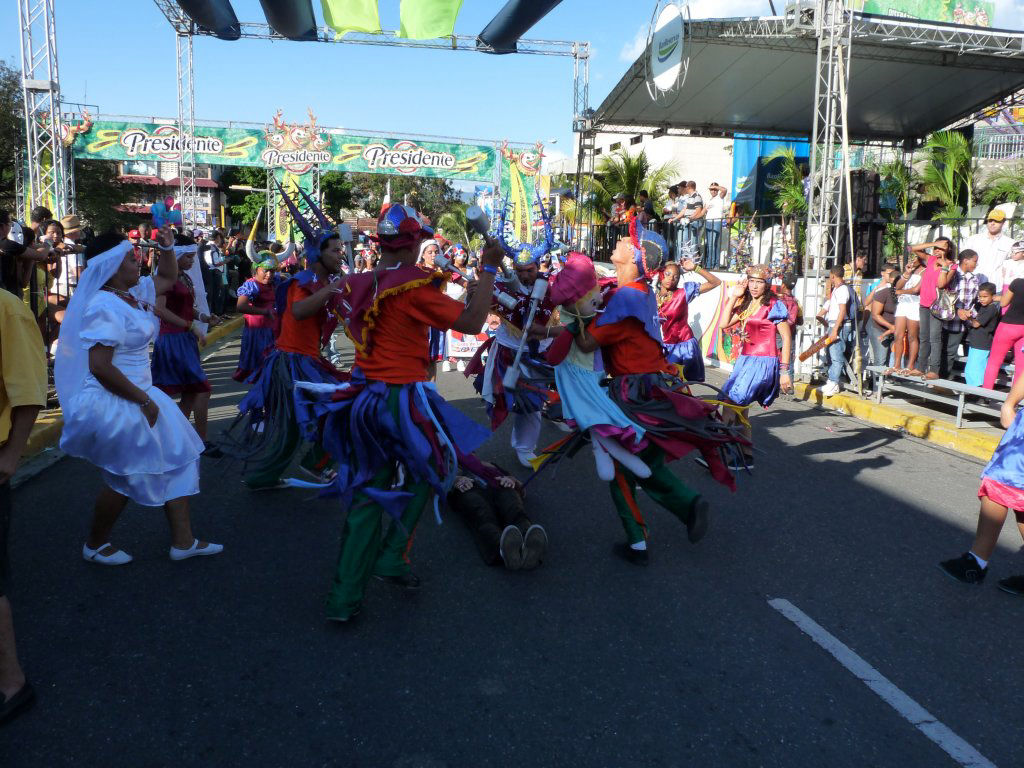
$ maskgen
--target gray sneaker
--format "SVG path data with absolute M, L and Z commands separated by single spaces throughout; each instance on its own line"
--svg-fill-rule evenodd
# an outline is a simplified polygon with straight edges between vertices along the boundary
M 523 566 L 523 552 L 524 538 L 518 527 L 510 525 L 503 530 L 499 542 L 499 551 L 505 566 L 508 570 L 520 570 Z
M 522 549 L 522 570 L 530 570 L 535 568 L 542 562 L 548 543 L 548 538 L 545 530 L 541 525 L 531 524 L 524 535 L 524 541 Z

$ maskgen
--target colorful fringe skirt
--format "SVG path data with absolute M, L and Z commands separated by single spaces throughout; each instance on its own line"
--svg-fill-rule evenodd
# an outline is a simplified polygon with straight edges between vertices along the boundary
M 446 402 L 430 382 L 391 384 L 366 379 L 358 367 L 353 369 L 351 381 L 339 386 L 300 382 L 297 389 L 307 408 L 322 420 L 322 446 L 338 463 L 336 487 L 347 504 L 354 493 L 363 491 L 398 520 L 411 495 L 400 488 L 372 488 L 371 481 L 383 468 L 401 465 L 407 482 L 428 483 L 442 499 L 453 486 L 460 456 L 472 453 L 490 437 L 490 432 Z

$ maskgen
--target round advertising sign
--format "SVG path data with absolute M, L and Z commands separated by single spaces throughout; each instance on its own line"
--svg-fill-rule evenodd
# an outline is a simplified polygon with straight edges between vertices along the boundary
M 670 91 L 677 83 L 683 67 L 684 45 L 684 36 L 683 17 L 679 6 L 674 3 L 669 3 L 661 11 L 655 23 L 650 39 L 649 52 L 649 70 L 654 88 L 660 91 Z

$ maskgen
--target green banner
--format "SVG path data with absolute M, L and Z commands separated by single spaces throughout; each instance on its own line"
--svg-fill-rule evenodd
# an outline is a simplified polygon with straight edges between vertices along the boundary
M 317 166 L 322 171 L 340 171 L 448 178 L 469 181 L 494 181 L 499 152 L 496 146 L 418 141 L 413 139 L 359 136 L 330 131 L 319 127 L 312 116 L 308 124 L 285 124 L 278 114 L 266 129 L 230 128 L 197 125 L 191 145 L 197 163 L 278 168 L 301 176 Z M 176 125 L 166 124 L 96 120 L 89 129 L 75 135 L 72 147 L 74 157 L 79 159 L 177 161 L 183 146 Z
M 946 22 L 971 26 L 992 27 L 996 10 L 994 1 L 990 0 L 852 0 L 850 6 L 855 10 L 867 13 L 906 18 Z

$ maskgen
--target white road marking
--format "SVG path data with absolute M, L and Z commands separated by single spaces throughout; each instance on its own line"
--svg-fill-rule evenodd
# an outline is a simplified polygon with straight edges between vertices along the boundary
M 769 605 L 795 624 L 817 644 L 825 650 L 901 715 L 950 756 L 959 764 L 968 768 L 997 768 L 994 764 L 942 723 L 867 662 L 789 601 L 779 598 L 768 601 Z

